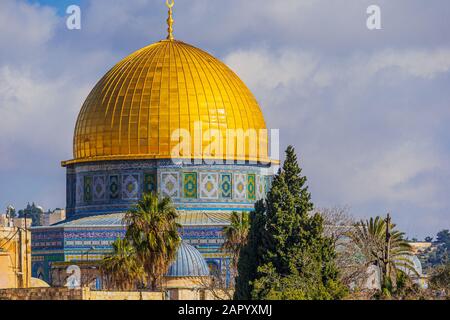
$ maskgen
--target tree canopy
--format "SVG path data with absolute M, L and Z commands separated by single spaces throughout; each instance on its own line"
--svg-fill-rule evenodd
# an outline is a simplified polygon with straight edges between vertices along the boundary
M 238 264 L 239 274 L 236 283 L 236 290 L 235 299 L 335 299 L 341 297 L 346 291 L 338 279 L 338 271 L 334 261 L 335 257 L 334 247 L 331 239 L 324 236 L 323 218 L 318 214 L 311 215 L 313 206 L 310 193 L 306 184 L 307 180 L 298 164 L 294 148 L 290 145 L 286 151 L 286 159 L 281 170 L 274 178 L 269 192 L 265 201 L 260 201 L 255 205 L 255 209 L 250 218 L 251 224 L 247 246 L 243 248 L 240 260 Z

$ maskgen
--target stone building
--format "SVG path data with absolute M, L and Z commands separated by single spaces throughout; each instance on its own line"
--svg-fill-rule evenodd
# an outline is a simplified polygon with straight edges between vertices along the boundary
M 31 234 L 30 232 L 31 220 L 27 221 L 28 226 L 26 228 L 24 219 L 12 218 L 2 214 L 0 217 L 0 289 L 9 288 L 28 288 L 32 286 L 31 275 Z
M 45 212 L 40 215 L 39 226 L 50 226 L 65 220 L 66 218 L 66 213 L 65 209 L 59 209 L 59 208 L 52 211 Z

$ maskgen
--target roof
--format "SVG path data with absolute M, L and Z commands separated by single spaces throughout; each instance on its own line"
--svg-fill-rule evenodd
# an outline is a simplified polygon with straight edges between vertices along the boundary
M 51 286 L 43 280 L 38 278 L 33 278 L 32 276 L 31 281 L 31 288 L 48 288 Z
M 169 277 L 200 277 L 209 276 L 209 269 L 206 262 L 200 252 L 194 247 L 184 242 L 182 242 L 178 250 L 176 259 L 174 263 L 169 267 L 169 270 L 166 276 Z
M 231 212 L 225 211 L 204 212 L 192 211 L 180 211 L 179 214 L 178 223 L 184 226 L 224 226 L 230 223 Z M 124 227 L 123 219 L 125 214 L 123 213 L 116 213 L 114 214 L 98 215 L 81 218 L 74 220 L 66 220 L 51 226 L 52 227 Z
M 104 227 L 106 226 L 111 227 L 117 226 L 115 227 L 125 226 L 122 222 L 124 215 L 123 213 L 117 213 L 115 214 L 99 215 L 86 217 L 74 220 L 63 221 L 50 227 Z
M 143 48 L 133 53 L 114 66 L 95 86 L 82 106 L 76 125 L 74 139 L 74 159 L 63 163 L 65 165 L 82 162 L 137 159 L 205 159 L 238 160 L 269 162 L 267 151 L 268 147 L 267 135 L 259 137 L 258 130 L 266 130 L 266 124 L 261 110 L 254 96 L 237 75 L 221 61 L 202 50 L 180 41 L 163 40 Z M 190 134 L 187 141 L 193 143 L 200 131 L 220 132 L 220 150 L 212 150 L 210 155 L 199 153 L 196 147 L 184 148 L 185 153 L 173 155 L 172 151 L 186 138 L 172 139 L 172 134 L 180 129 Z M 255 146 L 265 146 L 258 153 L 248 144 L 244 144 L 244 150 L 236 152 L 235 148 L 225 148 L 232 143 L 238 147 L 245 137 L 231 137 L 230 141 L 226 141 L 228 129 L 254 130 L 258 137 Z M 203 147 L 210 144 L 203 141 Z

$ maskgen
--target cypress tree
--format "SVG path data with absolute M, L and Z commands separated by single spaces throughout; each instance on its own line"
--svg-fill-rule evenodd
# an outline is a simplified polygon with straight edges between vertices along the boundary
M 250 213 L 250 226 L 247 244 L 241 249 L 238 264 L 238 274 L 235 280 L 235 289 L 234 300 L 250 300 L 252 296 L 252 290 L 251 283 L 256 279 L 256 269 L 261 262 L 260 259 L 263 253 L 261 251 L 263 248 L 262 244 L 264 235 L 264 214 L 265 210 L 264 203 L 261 199 L 255 205 L 255 211 Z
M 294 148 L 290 146 L 286 151 L 286 159 L 281 170 L 274 178 L 271 189 L 268 194 L 264 205 L 259 204 L 254 216 L 259 218 L 252 220 L 251 229 L 259 232 L 257 244 L 249 242 L 241 258 L 239 270 L 249 268 L 238 279 L 236 290 L 236 297 L 243 299 L 333 299 L 341 297 L 344 291 L 343 286 L 339 283 L 337 269 L 334 262 L 335 254 L 331 239 L 327 239 L 323 234 L 323 218 L 318 214 L 310 216 L 313 206 L 307 184 L 307 178 L 301 174 Z

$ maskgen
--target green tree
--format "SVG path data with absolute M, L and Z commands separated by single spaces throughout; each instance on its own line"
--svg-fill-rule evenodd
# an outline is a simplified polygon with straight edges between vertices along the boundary
M 433 244 L 433 250 L 428 250 L 422 254 L 422 258 L 424 262 L 425 267 L 430 267 L 439 266 L 448 263 L 449 259 L 450 251 L 450 230 L 443 230 L 437 233 L 436 240 Z
M 233 279 L 236 275 L 237 271 L 237 266 L 240 253 L 242 248 L 246 245 L 249 231 L 249 214 L 245 212 L 232 212 L 231 218 L 230 225 L 224 227 L 223 232 L 225 239 L 225 241 L 222 247 L 223 250 L 231 255 L 232 265 L 231 267 Z
M 431 289 L 438 291 L 442 293 L 447 297 L 449 296 L 450 292 L 450 263 L 437 267 L 433 272 L 430 281 L 430 285 Z
M 261 200 L 255 203 L 255 211 L 250 213 L 249 218 L 249 232 L 246 245 L 241 249 L 237 267 L 238 269 L 237 276 L 235 280 L 235 287 L 234 300 L 250 300 L 252 297 L 252 284 L 256 277 L 256 271 L 258 267 L 262 262 L 262 257 L 264 253 L 265 219 L 265 210 L 264 201 Z
M 178 215 L 170 199 L 166 198 L 160 200 L 156 194 L 145 194 L 135 207 L 128 211 L 125 216 L 124 221 L 127 226 L 126 238 L 130 241 L 135 249 L 137 258 L 143 267 L 148 278 L 147 284 L 151 290 L 155 290 L 162 286 L 161 282 L 171 263 L 175 260 L 177 251 L 181 241 L 178 231 L 181 227 L 176 221 Z
M 436 237 L 436 241 L 440 243 L 446 244 L 447 247 L 450 247 L 450 231 L 448 230 L 443 230 L 439 232 L 438 232 Z
M 410 275 L 417 275 L 412 258 L 412 249 L 408 242 L 404 239 L 404 233 L 394 229 L 396 225 L 392 223 L 389 214 L 386 219 L 378 217 L 357 223 L 349 236 L 358 248 L 364 260 L 366 266 L 374 265 L 380 268 L 382 277 L 381 281 L 383 290 L 388 296 L 394 292 L 399 273 L 406 273 Z
M 135 249 L 126 238 L 122 239 L 119 238 L 112 244 L 113 252 L 102 260 L 100 264 L 100 270 L 107 280 L 108 286 L 111 289 L 128 290 L 133 288 L 143 282 L 145 274 L 141 264 L 137 261 Z
M 242 262 L 247 261 L 256 270 L 256 274 L 251 274 L 251 269 L 239 275 L 236 298 L 248 297 L 250 291 L 252 299 L 334 299 L 342 297 L 345 290 L 338 280 L 338 272 L 335 262 L 335 254 L 332 240 L 324 236 L 323 218 L 318 214 L 309 215 L 313 208 L 310 194 L 306 185 L 307 179 L 301 174 L 294 148 L 290 145 L 286 152 L 286 159 L 281 170 L 274 178 L 271 189 L 268 193 L 265 203 L 259 203 L 252 220 L 251 235 L 256 229 L 261 233 L 255 239 L 260 243 L 254 243 L 250 237 L 247 249 L 243 250 Z M 244 263 L 239 263 L 240 273 Z

